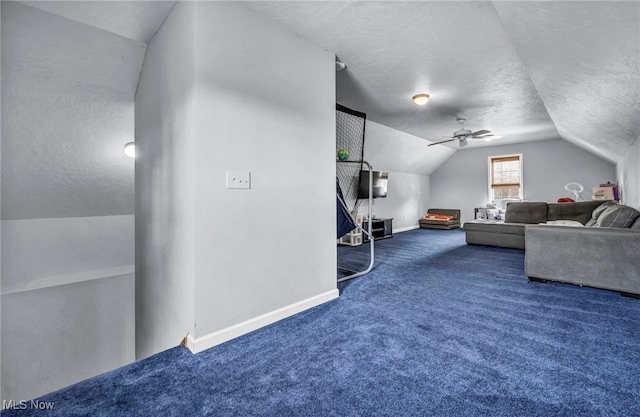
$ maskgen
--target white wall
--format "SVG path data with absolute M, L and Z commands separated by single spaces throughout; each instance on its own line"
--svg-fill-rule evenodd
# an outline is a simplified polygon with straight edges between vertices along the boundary
M 2 158 L 1 285 L 1 400 L 26 400 L 131 362 L 134 358 L 134 298 L 133 161 L 122 154 L 122 146 L 133 138 L 133 90 L 139 73 L 122 62 L 141 63 L 145 47 L 140 43 L 15 2 L 2 2 Z
M 334 55 L 303 40 L 236 3 L 226 2 L 179 3 L 149 47 L 136 100 L 136 136 L 142 154 L 136 165 L 137 274 L 136 301 L 137 315 L 137 357 L 146 356 L 176 344 L 189 331 L 188 346 L 196 352 L 325 301 L 337 297 L 335 238 L 335 82 Z M 226 170 L 251 171 L 251 188 L 247 190 L 226 189 Z
M 133 215 L 117 216 L 46 219 L 2 220 L 2 348 L 2 399 L 29 399 L 134 361 L 133 339 L 134 281 Z
M 134 162 L 122 154 L 124 144 L 133 140 L 134 120 L 133 96 L 144 56 L 144 44 L 16 2 L 2 1 L 4 21 L 2 39 L 2 80 L 3 84 L 2 121 L 3 218 L 19 219 L 125 215 L 133 214 L 134 198 Z
M 617 176 L 622 192 L 622 203 L 640 209 L 640 136 L 616 166 Z
M 194 172 L 195 159 L 193 126 L 194 120 L 194 100 L 193 85 L 195 81 L 194 28 L 195 2 L 179 2 L 170 14 L 148 47 L 136 97 L 136 333 L 136 357 L 139 359 L 176 345 L 189 333 L 194 332 L 194 229 L 195 225 Z
M 281 309 L 295 310 L 297 303 L 317 303 L 314 297 L 336 298 L 335 207 L 335 55 L 305 41 L 240 4 L 224 2 L 198 2 L 196 48 L 197 78 L 196 135 L 197 139 L 196 180 L 198 193 L 196 199 L 196 337 L 200 339 L 226 332 L 237 324 L 250 329 L 253 320 Z M 226 189 L 226 169 L 251 171 L 251 190 Z
M 387 198 L 373 199 L 373 214 L 380 218 L 393 218 L 393 231 L 402 231 L 418 227 L 418 219 L 424 216 L 430 205 L 430 174 L 456 152 L 446 147 L 435 147 L 427 148 L 427 141 L 369 120 L 367 120 L 365 130 L 364 159 L 371 163 L 374 170 L 389 172 L 388 193 Z M 359 212 L 366 215 L 367 209 L 367 201 L 362 201 Z
M 474 219 L 474 207 L 484 207 L 488 202 L 488 157 L 492 156 L 523 153 L 523 173 L 524 199 L 531 201 L 543 201 L 554 202 L 561 197 L 573 197 L 563 187 L 569 182 L 578 182 L 586 188 L 582 195 L 585 200 L 591 199 L 591 188 L 607 181 L 615 182 L 616 178 L 615 165 L 560 139 L 519 144 L 460 150 L 431 175 L 431 203 L 441 208 L 458 208 L 462 210 L 462 222 Z
M 393 218 L 393 232 L 400 232 L 413 229 L 418 228 L 418 219 L 425 215 L 429 204 L 430 187 L 429 176 L 403 173 L 401 172 L 389 172 L 388 192 L 386 198 L 381 198 L 373 199 L 372 212 L 375 217 L 382 218 Z M 359 208 L 359 213 L 366 215 L 367 211 L 367 200 L 362 200 L 361 204 Z

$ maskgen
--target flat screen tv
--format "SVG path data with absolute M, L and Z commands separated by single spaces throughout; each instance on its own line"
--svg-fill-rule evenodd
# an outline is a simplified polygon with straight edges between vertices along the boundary
M 372 179 L 372 198 L 384 198 L 387 196 L 388 172 L 382 171 L 371 171 Z M 358 197 L 360 199 L 368 199 L 369 195 L 369 179 L 370 171 L 366 170 L 361 170 L 360 175 Z

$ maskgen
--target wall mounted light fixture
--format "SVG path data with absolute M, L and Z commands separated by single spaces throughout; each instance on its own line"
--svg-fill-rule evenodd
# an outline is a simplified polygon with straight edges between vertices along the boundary
M 425 93 L 421 93 L 423 94 L 418 94 L 413 96 L 412 98 L 415 103 L 419 105 L 423 105 L 427 103 L 430 98 L 430 95 Z
M 130 142 L 126 144 L 125 143 L 124 149 L 123 151 L 126 156 L 133 158 L 135 158 L 135 142 Z

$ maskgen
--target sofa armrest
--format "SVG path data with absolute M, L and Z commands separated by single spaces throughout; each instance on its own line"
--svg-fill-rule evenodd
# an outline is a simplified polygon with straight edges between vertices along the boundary
M 640 295 L 640 232 L 634 230 L 618 228 L 594 228 L 536 225 L 527 225 L 525 231 L 525 272 L 528 277 L 560 281 L 632 293 Z

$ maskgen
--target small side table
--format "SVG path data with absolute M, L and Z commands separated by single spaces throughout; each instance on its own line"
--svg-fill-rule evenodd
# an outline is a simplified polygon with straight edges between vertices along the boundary
M 392 227 L 392 218 L 375 218 L 371 220 L 371 232 L 374 240 L 384 239 L 389 238 L 393 236 Z M 368 221 L 363 221 L 363 229 L 368 231 Z M 369 239 L 366 234 L 363 234 L 363 241 L 367 243 Z

